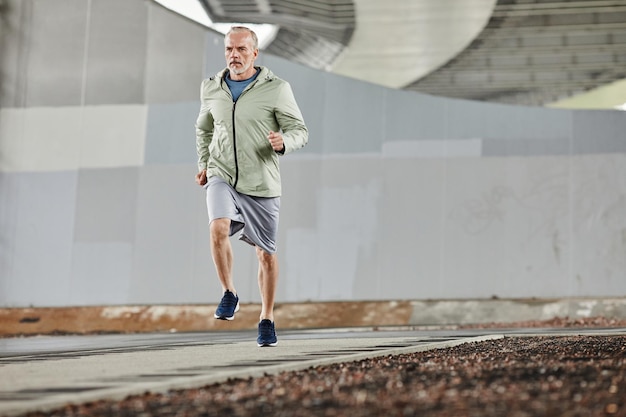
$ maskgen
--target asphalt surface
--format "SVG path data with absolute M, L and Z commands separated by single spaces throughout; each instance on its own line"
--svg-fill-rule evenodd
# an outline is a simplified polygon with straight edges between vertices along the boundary
M 61 407 L 69 403 L 77 404 L 104 399 L 119 400 L 135 394 L 165 392 L 174 389 L 192 388 L 234 379 L 275 375 L 285 371 L 295 371 L 319 366 L 462 345 L 468 342 L 495 340 L 505 336 L 596 335 L 626 335 L 626 328 L 594 329 L 500 329 L 438 330 L 404 328 L 358 328 L 354 329 L 278 331 L 279 345 L 273 348 L 257 348 L 255 331 L 77 336 L 43 336 L 0 339 L 0 415 L 9 416 L 34 411 L 46 411 Z

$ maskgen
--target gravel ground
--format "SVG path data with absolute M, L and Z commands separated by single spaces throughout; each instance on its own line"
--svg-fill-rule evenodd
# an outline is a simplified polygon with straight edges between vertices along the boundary
M 78 406 L 69 406 L 51 413 L 29 413 L 27 417 L 58 416 L 190 416 L 351 416 L 496 416 L 500 417 L 555 416 L 626 416 L 626 336 L 564 336 L 560 337 L 509 337 L 497 340 L 471 343 L 449 348 L 312 368 L 306 370 L 252 379 L 236 380 L 196 389 L 129 397 L 121 402 L 101 401 Z M 595 326 L 610 327 L 601 319 Z

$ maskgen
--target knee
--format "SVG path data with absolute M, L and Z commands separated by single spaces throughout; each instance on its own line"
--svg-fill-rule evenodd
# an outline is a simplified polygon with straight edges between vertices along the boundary
M 218 219 L 214 219 L 210 224 L 210 230 L 211 238 L 217 241 L 229 238 L 230 224 L 230 219 L 224 218 L 220 218 Z
M 274 265 L 277 259 L 277 255 L 275 254 L 271 254 L 262 249 L 258 247 L 256 247 L 256 251 L 259 262 L 264 266 L 270 266 L 270 267 Z

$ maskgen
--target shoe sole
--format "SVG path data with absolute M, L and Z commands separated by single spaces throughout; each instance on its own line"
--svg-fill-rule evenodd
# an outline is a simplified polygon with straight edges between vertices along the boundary
M 259 347 L 273 347 L 277 346 L 277 342 L 273 342 L 275 343 L 265 343 L 263 344 L 257 343 L 258 348 Z
M 216 314 L 214 314 L 214 317 L 215 319 L 232 321 L 235 317 L 233 313 L 233 315 L 228 317 L 226 316 L 220 316 Z M 235 309 L 234 313 L 238 312 L 239 310 L 239 302 L 238 302 Z

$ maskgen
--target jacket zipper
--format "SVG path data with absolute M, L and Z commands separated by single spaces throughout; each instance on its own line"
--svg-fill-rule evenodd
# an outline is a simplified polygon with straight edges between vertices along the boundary
M 233 145 L 235 168 L 235 180 L 233 186 L 234 189 L 236 189 L 239 177 L 239 171 L 237 153 L 236 129 L 235 126 L 235 117 L 236 101 L 233 101 L 232 115 L 233 137 Z M 254 80 L 241 94 L 239 98 L 244 94 L 256 84 L 258 80 Z M 267 82 L 272 80 L 268 77 L 266 77 Z
M 237 154 L 236 128 L 235 127 L 235 115 L 236 101 L 233 101 L 232 115 L 233 137 L 233 149 L 234 153 L 235 171 L 235 180 L 233 186 L 235 190 L 238 182 L 239 174 L 239 172 Z

